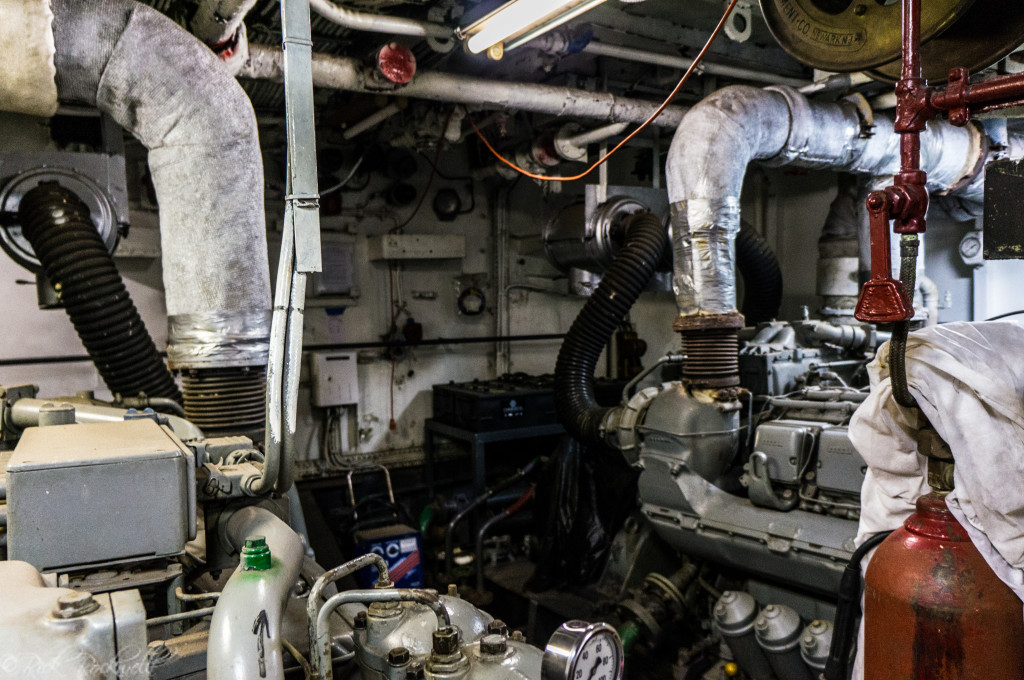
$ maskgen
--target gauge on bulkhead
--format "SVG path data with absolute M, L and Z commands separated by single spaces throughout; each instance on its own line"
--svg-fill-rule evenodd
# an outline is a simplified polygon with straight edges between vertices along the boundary
M 565 623 L 552 635 L 545 649 L 542 667 L 543 680 L 621 680 L 623 676 L 624 655 L 621 641 L 614 627 L 605 623 L 589 623 L 577 620 Z

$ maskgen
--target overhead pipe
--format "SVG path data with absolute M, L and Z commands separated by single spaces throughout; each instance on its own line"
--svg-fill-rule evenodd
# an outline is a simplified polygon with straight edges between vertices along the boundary
M 260 370 L 266 365 L 270 299 L 263 192 L 263 171 L 255 116 L 246 93 L 203 44 L 161 13 L 133 0 L 84 3 L 73 0 L 53 0 L 56 80 L 61 101 L 97 107 L 140 141 L 149 150 L 149 165 L 159 204 L 163 274 L 169 330 L 168 359 L 173 368 Z M 186 386 L 185 401 L 188 410 L 191 393 Z
M 657 66 L 662 66 L 685 71 L 693 65 L 694 59 L 601 42 L 591 42 L 581 51 L 586 54 Z M 788 77 L 763 71 L 714 63 L 704 60 L 697 68 L 697 75 L 706 74 L 741 79 L 756 82 L 804 87 L 808 85 L 806 80 Z
M 352 30 L 415 37 L 447 39 L 454 39 L 454 30 L 439 24 L 407 18 L 359 12 L 342 7 L 328 0 L 309 0 L 310 9 L 331 22 Z
M 442 72 L 418 72 L 413 81 L 399 88 L 381 89 L 358 59 L 319 54 L 313 54 L 313 84 L 318 87 L 374 94 L 381 94 L 493 108 L 523 110 L 553 115 L 638 124 L 647 120 L 659 107 L 660 103 L 615 96 L 609 93 L 591 92 L 579 89 L 529 83 L 517 83 Z M 251 44 L 249 60 L 238 75 L 243 78 L 281 82 L 283 57 L 281 49 Z M 679 126 L 687 107 L 670 106 L 651 124 L 671 128 Z
M 777 86 L 761 89 L 745 86 L 731 86 L 715 93 L 687 112 L 670 146 L 666 172 L 672 215 L 675 289 L 681 319 L 736 313 L 735 267 L 735 239 L 740 227 L 739 197 L 748 164 L 756 160 L 770 166 L 792 165 L 807 168 L 836 170 L 881 177 L 892 175 L 900 169 L 899 141 L 890 118 L 876 113 L 872 125 L 864 121 L 853 103 L 846 101 L 831 103 L 813 102 L 792 88 Z M 970 201 L 980 201 L 983 195 L 985 161 L 998 155 L 977 142 L 982 133 L 974 127 L 958 128 L 944 122 L 933 122 L 921 136 L 922 167 L 928 170 L 929 186 L 935 192 L 948 192 Z M 1020 139 L 1010 143 L 1011 153 L 1020 149 Z

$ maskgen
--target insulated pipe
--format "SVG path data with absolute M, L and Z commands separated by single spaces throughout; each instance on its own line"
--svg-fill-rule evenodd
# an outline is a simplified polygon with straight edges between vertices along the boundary
M 398 89 L 385 89 L 375 86 L 359 60 L 320 54 L 313 54 L 313 82 L 317 87 L 375 94 L 382 94 L 495 108 L 525 110 L 557 116 L 585 118 L 616 122 L 643 123 L 656 111 L 660 103 L 619 97 L 611 94 L 529 83 L 514 83 L 449 73 L 419 71 L 412 82 Z M 251 45 L 249 60 L 239 73 L 239 77 L 282 82 L 282 52 L 279 48 Z M 678 128 L 686 107 L 670 106 L 651 124 L 671 128 Z
M 394 102 L 382 108 L 360 121 L 347 128 L 343 133 L 344 140 L 350 140 L 375 127 L 402 111 L 404 107 L 400 102 Z
M 448 27 L 430 22 L 392 16 L 368 14 L 347 9 L 339 6 L 329 0 L 310 0 L 309 5 L 312 10 L 329 21 L 352 30 L 416 37 L 454 38 L 454 31 Z
M 236 340 L 227 329 L 245 327 L 249 344 L 253 335 L 263 339 L 249 356 L 248 365 L 265 364 L 270 298 L 263 193 L 263 171 L 255 116 L 247 95 L 205 45 L 161 13 L 133 0 L 107 0 L 85 3 L 74 0 L 53 0 L 56 80 L 61 101 L 97 107 L 134 136 L 149 150 L 149 165 L 159 204 L 163 273 L 170 329 L 169 358 L 181 333 L 185 333 L 187 351 L 179 365 L 189 367 L 187 356 L 211 357 L 223 347 L 235 348 Z M 195 315 L 202 343 L 189 334 L 191 320 L 175 325 L 175 318 Z M 217 322 L 204 323 L 212 313 Z
M 599 42 L 591 42 L 582 49 L 582 53 L 628 61 L 671 68 L 686 71 L 695 61 L 689 58 Z M 803 87 L 808 85 L 806 80 L 787 77 L 762 71 L 713 63 L 702 61 L 697 70 L 698 75 L 705 73 L 712 75 L 742 79 L 757 82 Z
M 311 657 L 319 657 L 320 675 L 314 677 L 324 680 L 333 680 L 333 668 L 331 662 L 331 651 L 329 621 L 331 614 L 339 607 L 346 604 L 359 603 L 366 604 L 396 602 L 413 602 L 429 606 L 437 617 L 437 630 L 451 628 L 450 615 L 437 593 L 433 590 L 413 589 L 382 589 L 380 590 L 357 590 L 344 592 L 331 597 L 318 612 L 315 625 L 315 639 L 311 639 L 309 644 Z
M 680 316 L 735 313 L 734 242 L 740 223 L 739 197 L 747 165 L 755 159 L 774 166 L 791 165 L 819 169 L 831 169 L 883 177 L 897 172 L 900 167 L 899 136 L 894 133 L 891 119 L 876 113 L 870 137 L 853 103 L 844 101 L 835 103 L 812 102 L 790 87 L 757 88 L 732 85 L 713 94 L 687 112 L 671 144 L 666 171 L 672 215 L 674 259 L 674 284 Z M 978 176 L 984 159 L 976 127 L 960 128 L 935 120 L 922 135 L 922 167 L 928 171 L 929 187 L 934 191 L 950 191 L 970 200 L 981 200 L 983 185 Z
M 189 24 L 192 33 L 215 51 L 226 43 L 234 38 L 249 11 L 255 6 L 257 0 L 201 0 L 198 7 Z
M 220 520 L 226 523 L 222 536 L 233 550 L 240 552 L 247 538 L 263 536 L 271 555 L 271 567 L 263 570 L 246 569 L 240 564 L 225 586 L 215 607 L 210 627 L 207 655 L 207 675 L 212 680 L 250 680 L 254 678 L 284 678 L 281 637 L 283 618 L 287 602 L 300 574 L 304 553 L 301 539 L 288 525 L 266 509 L 249 505 Z

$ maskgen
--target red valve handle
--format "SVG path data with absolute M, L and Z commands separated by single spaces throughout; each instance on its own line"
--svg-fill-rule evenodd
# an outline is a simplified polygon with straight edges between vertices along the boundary
M 871 192 L 867 200 L 867 205 L 870 215 L 872 277 L 863 287 L 855 312 L 855 318 L 860 321 L 871 323 L 892 323 L 909 320 L 914 314 L 913 305 L 902 283 L 891 276 L 890 217 L 893 207 L 892 198 L 884 191 Z

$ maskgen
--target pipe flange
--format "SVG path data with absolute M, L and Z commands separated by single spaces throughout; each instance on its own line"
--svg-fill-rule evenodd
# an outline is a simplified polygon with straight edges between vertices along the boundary
M 763 88 L 767 91 L 778 93 L 784 98 L 790 111 L 790 124 L 786 143 L 783 148 L 774 156 L 761 162 L 768 166 L 780 166 L 787 165 L 799 158 L 809 146 L 811 134 L 819 132 L 813 122 L 814 117 L 808 99 L 802 93 L 791 87 L 778 85 Z
M 678 612 L 682 612 L 685 605 L 685 600 L 682 594 L 669 578 L 657 573 L 651 573 L 645 578 L 644 585 L 657 589 L 661 598 L 668 603 Z
M 22 197 L 29 191 L 44 182 L 56 182 L 78 196 L 89 209 L 91 219 L 101 237 L 108 252 L 113 253 L 120 237 L 120 228 L 113 200 L 103 188 L 89 177 L 71 168 L 53 167 L 42 167 L 25 171 L 16 175 L 0 189 L 0 212 L 17 213 Z M 0 246 L 11 258 L 30 271 L 37 273 L 42 271 L 41 263 L 18 224 L 0 224 Z
M 742 329 L 745 325 L 744 316 L 737 311 L 725 314 L 700 314 L 677 317 L 673 325 L 673 331 L 680 332 L 733 329 Z

